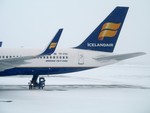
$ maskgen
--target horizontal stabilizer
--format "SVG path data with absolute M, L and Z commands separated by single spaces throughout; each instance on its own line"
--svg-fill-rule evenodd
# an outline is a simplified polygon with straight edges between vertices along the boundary
M 120 61 L 131 58 L 143 55 L 147 54 L 143 52 L 138 52 L 134 53 L 122 54 L 118 55 L 108 56 L 96 58 L 93 59 L 100 61 L 104 61 L 113 60 Z

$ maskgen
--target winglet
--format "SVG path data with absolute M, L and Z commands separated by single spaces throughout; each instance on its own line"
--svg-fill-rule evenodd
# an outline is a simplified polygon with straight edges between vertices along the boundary
M 2 42 L 0 42 L 0 48 L 2 46 Z
M 43 53 L 38 56 L 44 55 L 48 55 L 52 54 L 55 50 L 57 46 L 59 40 L 62 32 L 63 30 L 64 29 L 59 29 L 58 31 L 48 46 Z

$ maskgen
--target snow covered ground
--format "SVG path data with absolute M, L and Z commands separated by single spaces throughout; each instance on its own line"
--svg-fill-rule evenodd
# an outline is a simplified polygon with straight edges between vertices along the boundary
M 46 77 L 46 83 L 47 85 L 44 90 L 28 90 L 27 82 L 32 78 L 28 77 L 27 78 L 21 77 L 0 77 L 0 113 L 150 113 L 150 65 L 142 64 L 138 64 L 130 63 L 122 62 L 117 64 L 86 71 L 68 74 L 53 76 Z

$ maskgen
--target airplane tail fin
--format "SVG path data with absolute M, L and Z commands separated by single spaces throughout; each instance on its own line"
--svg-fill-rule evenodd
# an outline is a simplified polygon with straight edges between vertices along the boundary
M 55 50 L 57 46 L 59 40 L 62 32 L 63 30 L 64 29 L 59 29 L 58 31 L 52 40 L 49 44 L 48 46 L 42 54 L 40 54 L 40 56 L 43 55 L 48 55 L 52 54 Z
M 116 7 L 107 17 L 91 34 L 87 37 L 87 39 L 78 46 L 76 48 L 80 49 L 84 49 L 98 51 L 109 52 L 113 52 L 115 46 L 120 32 L 124 21 L 128 10 L 128 7 Z

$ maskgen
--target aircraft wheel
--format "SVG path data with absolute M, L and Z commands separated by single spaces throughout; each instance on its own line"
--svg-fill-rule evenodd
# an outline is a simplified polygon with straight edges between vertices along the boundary
M 32 85 L 29 85 L 29 89 L 32 89 Z

